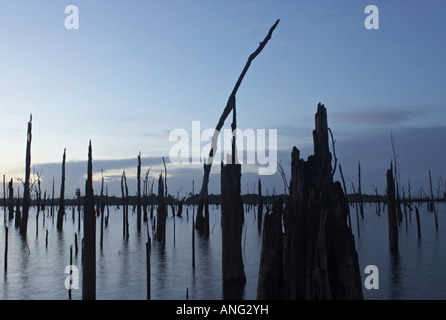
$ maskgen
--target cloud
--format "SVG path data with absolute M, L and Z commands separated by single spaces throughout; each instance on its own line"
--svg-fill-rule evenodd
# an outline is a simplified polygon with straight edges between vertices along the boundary
M 379 126 L 387 126 L 400 124 L 412 119 L 419 115 L 419 112 L 415 112 L 411 110 L 387 110 L 381 111 L 378 109 L 361 109 L 361 112 L 357 111 L 341 112 L 336 112 L 332 114 L 332 121 L 336 122 L 354 124 L 364 125 Z

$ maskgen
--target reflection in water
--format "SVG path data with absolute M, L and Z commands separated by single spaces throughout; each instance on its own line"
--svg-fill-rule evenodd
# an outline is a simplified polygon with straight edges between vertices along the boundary
M 224 283 L 223 286 L 223 299 L 226 300 L 242 300 L 244 299 L 245 283 L 241 283 L 237 281 L 232 281 L 234 282 Z
M 399 253 L 393 254 L 389 253 L 390 271 L 390 286 L 389 299 L 392 300 L 396 300 L 400 298 L 401 294 L 400 290 L 401 288 L 401 277 L 400 258 Z
M 256 299 L 256 294 L 261 246 L 261 235 L 258 231 L 257 222 L 252 213 L 246 212 L 242 248 L 247 284 L 223 286 L 222 279 L 220 210 L 210 208 L 211 233 L 207 238 L 195 233 L 196 266 L 192 269 L 192 213 L 188 220 L 186 207 L 186 217 L 175 219 L 175 246 L 173 232 L 174 222 L 170 214 L 166 222 L 166 245 L 152 241 L 151 258 L 151 296 L 152 300 L 167 299 L 185 299 L 187 289 L 191 300 Z M 446 240 L 441 226 L 445 225 L 446 207 L 440 205 L 438 217 L 440 228 L 436 231 L 433 216 L 422 209 L 420 212 L 422 239 L 418 241 L 415 219 L 408 219 L 406 232 L 399 232 L 399 253 L 396 257 L 388 254 L 387 215 L 376 216 L 376 207 L 366 207 L 365 219 L 360 220 L 361 238 L 357 234 L 356 219 L 351 219 L 362 276 L 365 266 L 372 264 L 379 268 L 380 282 L 379 290 L 364 290 L 365 299 L 446 299 L 446 278 L 442 272 L 446 267 Z M 69 218 L 65 221 L 62 232 L 58 232 L 49 210 L 40 213 L 36 221 L 36 210 L 31 210 L 27 237 L 22 239 L 12 220 L 5 223 L 9 226 L 8 247 L 8 270 L 0 279 L 0 299 L 67 299 L 68 295 L 64 283 L 66 275 L 63 270 L 69 263 L 70 246 L 74 244 L 74 233 L 78 234 L 79 253 L 74 257 L 73 264 L 78 266 L 82 284 L 82 233 L 78 229 L 78 222 Z M 129 215 L 130 233 L 128 240 L 122 237 L 122 210 L 111 207 L 108 227 L 104 231 L 104 245 L 100 251 L 100 223 L 97 223 L 97 299 L 146 299 L 146 257 L 145 244 L 147 240 L 146 232 L 137 233 L 136 215 Z M 0 251 L 4 253 L 5 227 L 1 216 L 0 221 Z M 81 290 L 73 290 L 73 300 L 82 299 Z M 0 266 L 3 271 L 4 256 L 0 255 Z M 406 225 L 401 223 L 400 230 L 405 230 Z M 46 230 L 48 230 L 48 245 L 46 245 Z M 144 224 L 141 230 L 148 230 Z M 37 229 L 35 223 L 41 224 Z

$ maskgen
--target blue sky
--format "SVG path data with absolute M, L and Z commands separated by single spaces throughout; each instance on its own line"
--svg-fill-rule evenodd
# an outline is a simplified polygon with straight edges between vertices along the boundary
M 247 58 L 257 47 L 277 18 L 281 20 L 271 40 L 251 66 L 237 94 L 238 127 L 243 128 L 277 129 L 279 154 L 286 170 L 292 145 L 302 149 L 304 158 L 312 152 L 312 132 L 317 102 L 323 102 L 327 108 L 329 125 L 335 134 L 337 153 L 347 180 L 356 182 L 357 161 L 362 163 L 364 191 L 371 192 L 374 184 L 384 193 L 385 172 L 392 154 L 389 134 L 393 131 L 401 163 L 401 179 L 426 188 L 429 169 L 435 178 L 445 174 L 442 160 L 446 154 L 440 133 L 445 132 L 446 82 L 445 1 L 427 1 L 334 1 L 136 1 L 43 1 L 5 0 L 0 2 L 0 146 L 0 173 L 9 178 L 23 178 L 27 121 L 33 113 L 32 161 L 48 189 L 54 177 L 58 189 L 63 150 L 67 147 L 67 194 L 84 184 L 88 143 L 92 139 L 95 171 L 104 169 L 111 189 L 119 196 L 119 189 L 111 186 L 124 168 L 129 176 L 136 176 L 136 156 L 141 150 L 144 168 L 152 167 L 151 174 L 158 175 L 162 167 L 161 156 L 166 157 L 173 143 L 168 140 L 169 132 L 179 127 L 191 131 L 192 121 L 200 121 L 202 128 L 214 128 Z M 194 180 L 196 191 L 201 185 L 202 167 L 177 167 L 169 165 L 172 193 Z M 366 30 L 364 8 L 370 3 L 379 7 L 379 30 Z M 66 5 L 76 5 L 79 10 L 79 30 L 67 30 L 64 25 Z M 265 178 L 270 189 L 283 190 L 281 179 L 277 175 Z M 254 185 L 258 178 L 247 172 L 242 181 L 242 192 Z M 219 179 L 217 175 L 211 182 L 211 192 L 219 192 Z

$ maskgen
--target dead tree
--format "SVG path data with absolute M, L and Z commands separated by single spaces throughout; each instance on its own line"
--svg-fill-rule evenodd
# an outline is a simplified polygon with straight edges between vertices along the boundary
M 264 41 L 259 43 L 259 47 L 250 55 L 241 74 L 238 79 L 234 88 L 228 99 L 226 106 L 216 126 L 212 140 L 212 143 L 208 158 L 204 165 L 204 172 L 201 190 L 199 196 L 199 201 L 196 219 L 196 227 L 199 232 L 203 234 L 209 234 L 209 217 L 203 216 L 203 210 L 206 205 L 207 207 L 208 199 L 208 190 L 209 176 L 211 169 L 213 159 L 216 152 L 218 136 L 223 126 L 226 119 L 230 113 L 235 107 L 235 102 L 236 94 L 240 86 L 242 81 L 248 70 L 252 62 L 263 49 L 271 38 L 273 32 L 280 20 L 277 20 L 274 25 L 270 28 L 269 32 L 265 38 Z
M 363 199 L 362 195 L 361 184 L 361 168 L 360 161 L 358 161 L 358 185 L 359 201 L 359 205 L 361 217 L 363 220 L 364 218 Z
M 103 198 L 104 198 L 104 181 L 103 170 L 101 170 L 101 177 L 102 175 L 101 184 L 100 204 L 101 223 L 100 228 L 100 248 L 102 251 L 103 247 L 103 240 L 104 224 L 105 202 Z
M 260 232 L 262 227 L 263 205 L 262 190 L 261 185 L 261 181 L 259 178 L 258 185 L 258 212 L 257 216 L 258 222 L 257 220 L 258 225 L 258 229 Z
M 65 169 L 66 153 L 66 149 L 64 149 L 62 165 L 61 189 L 60 191 L 59 204 L 59 205 L 57 221 L 57 228 L 60 232 L 61 231 L 63 227 L 63 220 L 65 213 L 65 201 L 64 197 L 65 191 Z
M 16 206 L 15 217 L 15 227 L 20 228 L 21 224 L 21 217 L 20 200 L 20 194 L 19 189 L 18 187 L 17 196 Z
M 141 151 L 138 155 L 137 177 L 137 225 L 137 231 L 140 232 L 141 230 L 141 219 L 142 215 L 141 204 Z
M 121 177 L 121 185 L 122 197 L 123 217 L 123 237 L 127 239 L 128 239 L 129 235 L 129 231 L 128 212 L 128 186 L 127 186 L 125 170 L 123 170 L 123 173 Z
M 4 220 L 6 226 L 6 186 L 5 175 L 3 175 L 3 202 L 4 216 Z
M 415 207 L 416 216 L 417 228 L 417 232 L 419 240 L 421 238 L 421 234 L 420 221 L 418 207 Z
M 433 190 L 432 185 L 431 172 L 429 169 L 429 178 L 430 188 L 431 200 L 429 204 L 428 205 L 428 210 L 429 212 L 433 212 L 435 211 L 434 198 Z
M 20 232 L 22 236 L 26 236 L 29 212 L 30 203 L 31 199 L 30 192 L 30 184 L 31 162 L 31 152 L 32 130 L 32 115 L 30 115 L 30 119 L 28 123 L 27 138 L 26 152 L 25 161 L 25 176 L 23 198 L 23 206 L 22 217 L 21 221 Z
M 332 158 L 328 145 L 328 136 L 327 113 L 325 107 L 319 103 L 315 117 L 315 128 L 313 132 L 314 152 L 306 161 L 300 158 L 300 151 L 294 146 L 291 155 L 291 177 L 289 185 L 289 196 L 283 212 L 283 225 L 284 229 L 283 240 L 283 299 L 363 299 L 362 286 L 357 255 L 354 238 L 350 228 L 347 224 L 348 206 L 347 200 L 340 183 L 333 181 Z
M 165 240 L 166 222 L 167 215 L 165 202 L 163 177 L 162 172 L 159 177 L 158 184 L 158 199 L 157 216 L 157 220 L 156 239 L 163 244 L 165 244 Z
M 9 196 L 8 201 L 8 208 L 9 214 L 8 219 L 11 220 L 14 218 L 14 191 L 13 184 L 13 180 L 12 177 L 8 185 L 8 192 Z
M 279 300 L 283 299 L 283 254 L 282 231 L 282 214 L 283 210 L 282 200 L 278 199 L 273 205 L 272 213 L 265 215 L 263 227 L 262 246 L 257 292 L 257 300 Z
M 241 164 L 225 164 L 221 163 L 221 216 L 222 238 L 222 260 L 223 282 L 228 283 L 232 282 L 245 283 L 246 281 L 242 256 L 241 240 L 244 217 L 243 206 L 240 195 Z
M 387 194 L 388 212 L 389 234 L 389 247 L 391 254 L 397 254 L 398 250 L 398 234 L 397 221 L 395 191 L 395 183 L 393 175 L 393 167 L 391 162 L 390 169 L 388 169 L 386 174 L 387 182 Z
M 84 228 L 83 260 L 83 279 L 82 296 L 83 300 L 96 300 L 96 221 L 94 205 L 92 162 L 92 151 L 91 140 L 89 144 L 88 161 L 88 171 L 86 183 L 85 199 Z

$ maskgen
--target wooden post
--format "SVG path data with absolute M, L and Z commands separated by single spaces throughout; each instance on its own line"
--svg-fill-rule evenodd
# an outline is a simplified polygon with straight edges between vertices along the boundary
M 31 162 L 31 152 L 32 130 L 32 115 L 30 115 L 30 119 L 28 123 L 27 140 L 26 150 L 25 165 L 25 179 L 24 183 L 23 204 L 23 210 L 20 229 L 20 233 L 22 236 L 26 236 L 27 230 L 27 226 L 29 213 L 30 201 L 31 200 L 30 195 L 30 184 Z
M 90 140 L 88 156 L 88 171 L 86 183 L 85 200 L 84 227 L 83 263 L 83 281 L 82 294 L 83 300 L 96 300 L 96 221 L 94 205 L 92 161 L 92 151 L 91 140 Z
M 66 149 L 64 149 L 62 165 L 62 171 L 61 186 L 59 202 L 58 216 L 57 219 L 57 228 L 60 232 L 61 231 L 63 227 L 63 220 L 65 213 L 65 203 L 64 199 L 65 189 L 65 169 L 66 153 Z

